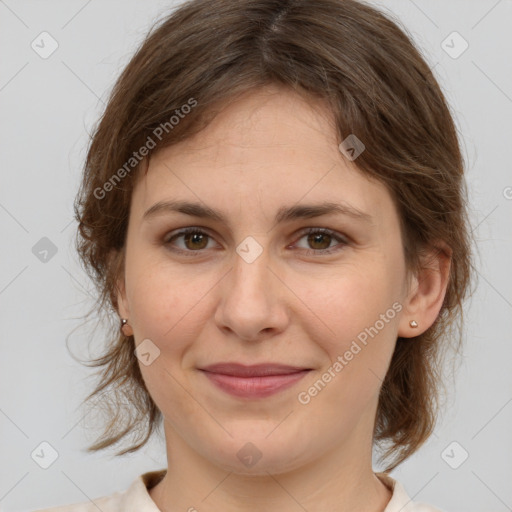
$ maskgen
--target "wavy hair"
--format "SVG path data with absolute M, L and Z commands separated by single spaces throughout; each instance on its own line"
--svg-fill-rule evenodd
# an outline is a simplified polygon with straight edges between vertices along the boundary
M 463 160 L 455 124 L 439 84 L 409 34 L 392 17 L 358 0 L 190 0 L 180 5 L 153 26 L 114 85 L 104 111 L 91 134 L 80 188 L 75 201 L 75 216 L 78 223 L 76 246 L 82 264 L 99 292 L 94 310 L 116 320 L 107 334 L 103 354 L 89 363 L 99 368 L 100 380 L 86 401 L 100 396 L 105 415 L 104 431 L 88 451 L 104 449 L 128 438 L 133 438 L 117 455 L 136 451 L 146 443 L 163 418 L 146 389 L 134 351 L 134 342 L 119 333 L 117 318 L 116 281 L 123 271 L 125 242 L 132 192 L 152 153 L 201 131 L 215 115 L 216 107 L 244 93 L 269 84 L 281 84 L 309 98 L 322 98 L 334 116 L 339 141 L 354 133 L 367 147 L 354 163 L 360 171 L 386 185 L 399 211 L 407 269 L 416 272 L 420 267 L 422 250 L 442 240 L 452 250 L 452 261 L 445 300 L 434 324 L 422 334 L 408 339 L 398 338 L 390 366 L 381 388 L 374 429 L 374 443 L 386 448 L 381 459 L 389 460 L 388 471 L 395 468 L 417 450 L 432 433 L 438 414 L 442 353 L 447 346 L 459 347 L 462 339 L 462 307 L 471 279 L 470 237 Z M 132 158 L 156 133 L 160 134 L 155 148 L 149 149 L 139 163 Z M 170 121 L 193 97 L 197 105 L 175 125 Z

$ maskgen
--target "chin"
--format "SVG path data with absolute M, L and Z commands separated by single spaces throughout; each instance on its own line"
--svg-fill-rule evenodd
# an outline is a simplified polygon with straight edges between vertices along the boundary
M 224 470 L 241 475 L 254 476 L 267 476 L 292 471 L 308 462 L 307 454 L 300 452 L 300 444 L 291 437 L 284 438 L 277 435 L 274 439 L 266 438 L 271 429 L 257 438 L 253 436 L 243 436 L 230 439 L 229 446 L 225 446 L 222 452 L 208 453 L 211 462 Z

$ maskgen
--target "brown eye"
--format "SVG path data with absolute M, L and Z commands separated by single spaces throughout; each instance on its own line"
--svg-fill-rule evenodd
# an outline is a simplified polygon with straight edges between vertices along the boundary
M 330 234 L 319 232 L 321 233 L 308 234 L 308 242 L 313 249 L 319 250 L 323 250 L 329 248 L 332 238 Z
M 164 244 L 174 251 L 189 255 L 193 255 L 193 253 L 199 253 L 204 249 L 206 249 L 210 240 L 210 235 L 199 229 L 194 227 L 180 230 L 172 236 L 168 237 L 164 240 Z M 182 240 L 181 244 L 177 244 L 176 241 L 181 239 Z
M 325 228 L 310 228 L 303 233 L 300 239 L 305 238 L 306 240 L 307 247 L 299 247 L 306 250 L 306 255 L 316 255 L 320 256 L 341 250 L 345 246 L 349 244 L 348 239 L 343 236 L 338 234 L 335 232 Z M 334 242 L 338 242 L 336 245 L 330 245 Z
M 191 233 L 184 234 L 184 242 L 187 248 L 194 250 L 197 249 L 202 249 L 206 247 L 208 240 L 207 241 L 208 235 L 204 234 L 200 232 L 195 232 Z
M 306 243 L 307 247 L 298 247 L 306 251 L 306 255 L 320 256 L 339 251 L 350 242 L 343 236 L 335 232 L 325 228 L 311 228 L 302 234 L 299 240 L 306 239 Z M 201 255 L 205 249 L 208 249 L 208 242 L 214 239 L 209 234 L 198 228 L 190 227 L 179 231 L 164 240 L 164 245 L 169 246 L 170 250 L 189 256 Z M 181 245 L 176 242 L 181 239 Z

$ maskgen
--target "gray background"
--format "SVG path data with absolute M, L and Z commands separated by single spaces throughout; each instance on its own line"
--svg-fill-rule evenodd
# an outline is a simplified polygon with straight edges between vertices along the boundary
M 172 8 L 172 1 L 96 0 L 38 1 L 0 0 L 0 234 L 0 509 L 18 511 L 83 501 L 125 489 L 138 474 L 166 466 L 163 444 L 158 439 L 136 454 L 117 459 L 109 453 L 86 455 L 82 449 L 94 439 L 93 418 L 84 415 L 80 402 L 92 388 L 92 371 L 70 358 L 65 339 L 74 353 L 85 358 L 90 337 L 101 343 L 101 330 L 91 332 L 92 324 L 83 326 L 80 318 L 92 304 L 92 287 L 77 262 L 72 240 L 76 225 L 72 216 L 72 203 L 77 189 L 89 131 L 100 113 L 115 79 L 145 34 L 151 22 Z M 460 368 L 453 378 L 448 377 L 448 403 L 434 435 L 419 453 L 391 474 L 402 482 L 411 497 L 453 512 L 512 511 L 512 356 L 512 273 L 509 268 L 512 251 L 512 149 L 512 1 L 455 1 L 397 0 L 384 2 L 410 31 L 436 73 L 451 104 L 463 141 L 471 203 L 471 217 L 478 250 L 478 288 L 466 308 L 466 342 Z M 58 458 L 47 470 L 40 467 L 30 455 L 45 440 L 58 451 Z M 44 60 L 30 45 L 45 30 L 59 43 L 56 51 Z M 453 31 L 457 31 L 469 44 L 468 49 L 455 59 L 442 48 L 444 39 L 456 54 L 464 47 Z M 57 249 L 56 255 L 37 253 L 46 236 Z M 52 48 L 47 38 L 44 49 Z M 470 456 L 461 464 L 466 451 Z

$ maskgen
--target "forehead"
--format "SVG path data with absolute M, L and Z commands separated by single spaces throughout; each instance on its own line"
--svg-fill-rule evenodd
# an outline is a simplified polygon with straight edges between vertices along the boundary
M 264 214 L 273 216 L 285 204 L 304 202 L 308 204 L 321 201 L 350 203 L 356 208 L 376 217 L 393 207 L 389 193 L 383 184 L 370 179 L 340 153 L 333 119 L 326 105 L 318 101 L 309 102 L 303 97 L 289 90 L 270 88 L 249 93 L 223 107 L 207 127 L 192 137 L 154 153 L 149 163 L 147 174 L 141 178 L 134 192 L 133 205 L 140 216 L 156 202 L 171 199 L 191 200 L 226 210 L 235 203 L 237 212 L 247 209 L 262 210 Z

